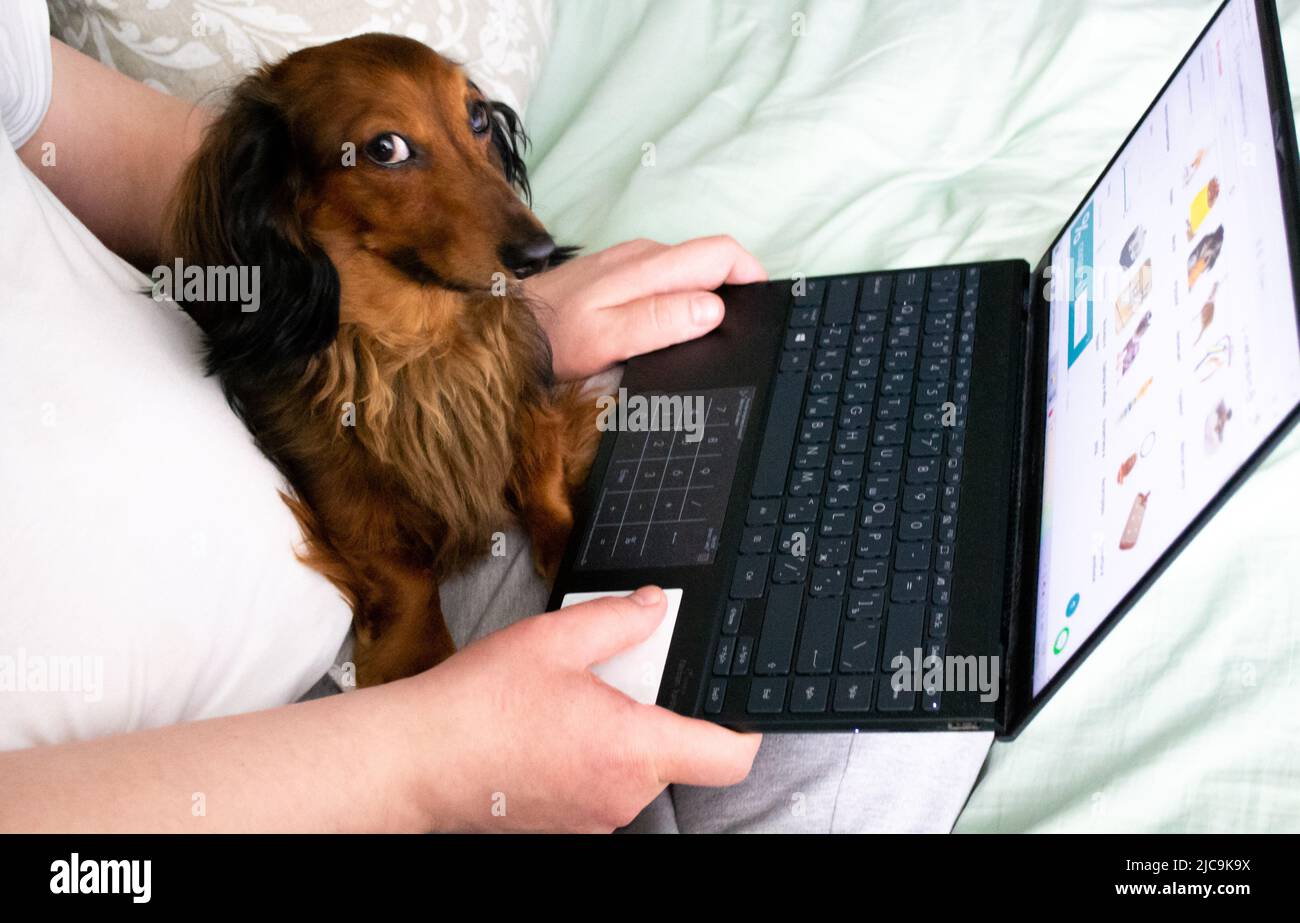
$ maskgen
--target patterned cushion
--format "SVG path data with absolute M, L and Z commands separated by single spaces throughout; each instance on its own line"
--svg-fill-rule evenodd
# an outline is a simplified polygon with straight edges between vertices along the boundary
M 361 33 L 377 31 L 401 34 L 420 40 L 465 66 L 487 94 L 521 110 L 539 74 L 551 32 L 553 0 L 48 0 L 53 36 L 127 75 L 163 91 L 194 101 L 227 87 L 256 65 L 276 60 L 297 49 Z

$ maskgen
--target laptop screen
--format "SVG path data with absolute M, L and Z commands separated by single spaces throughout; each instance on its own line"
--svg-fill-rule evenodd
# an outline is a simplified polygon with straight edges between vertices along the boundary
M 1050 305 L 1044 485 L 1033 677 L 1037 696 L 1300 401 L 1300 341 L 1260 32 L 1254 0 L 1233 0 L 1225 8 L 1051 251 Z

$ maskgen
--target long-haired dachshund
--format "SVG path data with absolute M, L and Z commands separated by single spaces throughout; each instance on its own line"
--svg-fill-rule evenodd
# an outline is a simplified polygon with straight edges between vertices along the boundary
M 260 267 L 260 309 L 248 313 L 233 301 L 182 301 L 205 334 L 207 364 L 265 452 L 283 471 L 297 495 L 288 499 L 304 529 L 307 561 L 338 585 L 354 610 L 357 682 L 368 686 L 419 672 L 452 654 L 454 647 L 440 610 L 437 582 L 490 550 L 493 533 L 517 518 L 533 541 L 535 562 L 545 574 L 557 567 L 572 521 L 571 494 L 585 476 L 597 443 L 594 406 L 574 388 L 553 385 L 549 343 L 516 281 L 566 257 L 520 198 L 529 188 L 519 148 L 527 141 L 514 111 L 484 97 L 460 69 L 417 41 L 373 33 L 297 52 L 245 79 L 208 131 L 176 194 L 169 223 L 169 255 L 190 265 Z

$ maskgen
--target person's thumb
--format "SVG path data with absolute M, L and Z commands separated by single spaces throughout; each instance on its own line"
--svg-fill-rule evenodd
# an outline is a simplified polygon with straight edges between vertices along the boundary
M 581 669 L 603 661 L 649 637 L 662 621 L 666 611 L 666 595 L 658 587 L 646 586 L 629 595 L 612 595 L 561 609 L 547 616 L 563 659 Z

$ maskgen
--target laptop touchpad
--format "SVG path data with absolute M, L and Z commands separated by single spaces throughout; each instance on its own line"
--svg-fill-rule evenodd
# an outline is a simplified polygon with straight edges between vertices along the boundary
M 656 701 L 683 593 L 682 589 L 664 588 L 667 599 L 667 611 L 662 621 L 651 636 L 639 644 L 591 668 L 593 674 L 638 702 L 654 705 Z M 630 596 L 635 590 L 570 593 L 564 595 L 560 609 L 601 598 Z
M 672 567 L 711 564 L 715 557 L 741 445 L 754 399 L 754 387 L 713 389 L 691 394 L 620 394 L 619 402 L 602 413 L 601 427 L 617 432 L 613 453 L 602 482 L 594 516 L 585 534 L 574 569 L 578 571 Z

